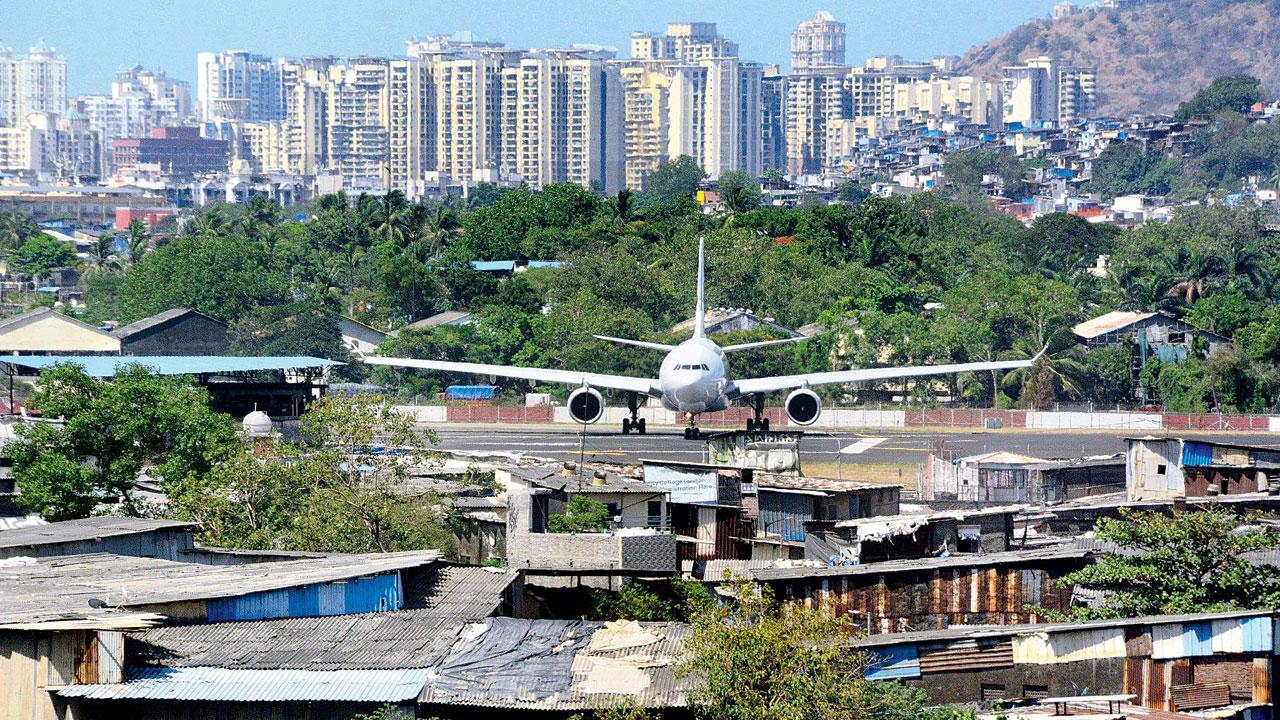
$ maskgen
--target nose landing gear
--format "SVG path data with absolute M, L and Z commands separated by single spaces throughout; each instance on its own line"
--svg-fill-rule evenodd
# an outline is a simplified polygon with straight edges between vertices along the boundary
M 696 421 L 695 416 L 691 413 L 687 413 L 686 416 L 688 425 L 684 430 L 684 439 L 689 440 L 696 440 L 701 439 L 702 435 L 699 429 L 696 425 Z
M 763 417 L 764 407 L 764 394 L 755 394 L 752 401 L 754 417 L 747 420 L 746 429 L 749 432 L 769 432 L 770 426 L 769 419 Z

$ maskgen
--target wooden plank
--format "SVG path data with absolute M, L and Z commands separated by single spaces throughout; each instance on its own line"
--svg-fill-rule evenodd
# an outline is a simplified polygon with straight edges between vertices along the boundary
M 1252 701 L 1256 703 L 1271 703 L 1271 658 L 1253 658 L 1253 692 Z

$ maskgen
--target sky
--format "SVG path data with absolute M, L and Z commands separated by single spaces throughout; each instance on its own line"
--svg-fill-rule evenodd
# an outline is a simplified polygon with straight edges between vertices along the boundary
M 721 34 L 738 42 L 744 60 L 778 63 L 788 70 L 790 33 L 795 25 L 825 8 L 848 25 L 848 62 L 855 64 L 872 55 L 893 54 L 922 59 L 942 54 L 961 54 L 971 46 L 997 36 L 1030 19 L 1047 16 L 1055 0 L 699 0 L 513 0 L 317 0 L 290 2 L 279 0 L 0 0 L 0 46 L 22 51 L 42 40 L 68 60 L 68 92 L 73 95 L 107 91 L 116 69 L 138 64 L 190 81 L 194 79 L 196 52 L 242 49 L 280 58 L 313 55 L 402 55 L 406 38 L 470 30 L 480 38 L 501 40 L 513 47 L 563 47 L 575 42 L 616 46 L 625 57 L 632 31 L 661 32 L 669 21 L 716 21 Z

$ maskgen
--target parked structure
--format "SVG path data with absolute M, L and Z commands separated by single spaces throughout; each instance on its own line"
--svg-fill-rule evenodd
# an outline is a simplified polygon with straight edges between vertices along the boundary
M 228 355 L 231 349 L 226 324 L 190 308 L 174 308 L 112 330 L 110 334 L 121 341 L 121 355 L 157 356 L 172 355 Z

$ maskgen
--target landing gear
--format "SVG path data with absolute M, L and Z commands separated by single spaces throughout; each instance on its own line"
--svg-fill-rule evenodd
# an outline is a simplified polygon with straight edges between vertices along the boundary
M 697 440 L 702 437 L 701 433 L 695 422 L 695 416 L 690 412 L 687 416 L 688 425 L 684 430 L 684 439 L 689 440 Z
M 638 417 L 639 401 L 638 397 L 633 393 L 628 395 L 627 401 L 630 414 L 630 418 L 624 418 L 622 425 L 622 432 L 624 435 L 629 434 L 633 431 L 641 435 L 646 434 L 646 419 Z
M 770 423 L 768 418 L 763 417 L 764 407 L 764 394 L 755 394 L 752 400 L 754 418 L 747 419 L 746 428 L 748 432 L 769 432 Z

